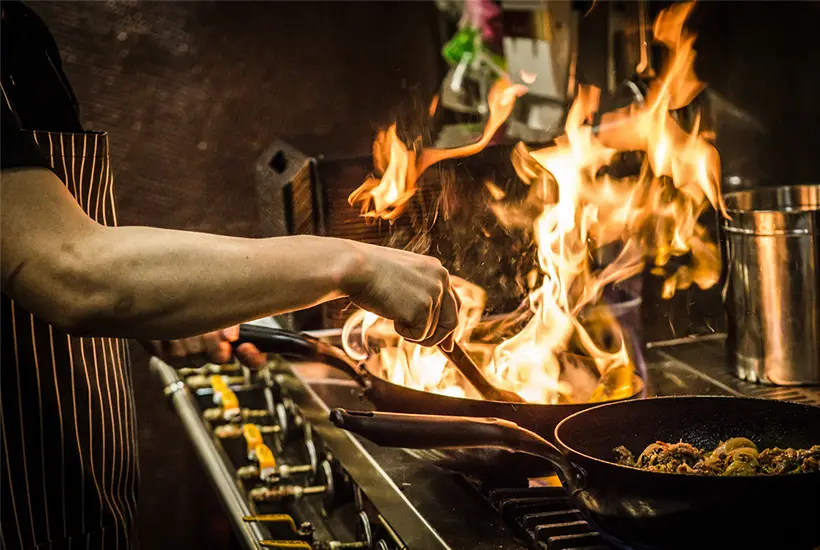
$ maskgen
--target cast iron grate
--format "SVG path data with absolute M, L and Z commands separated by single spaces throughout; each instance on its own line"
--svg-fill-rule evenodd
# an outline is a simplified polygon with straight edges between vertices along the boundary
M 603 539 L 583 518 L 580 512 L 572 505 L 568 496 L 562 487 L 553 487 L 499 488 L 486 490 L 477 485 L 476 488 L 489 503 L 516 531 L 530 546 L 533 550 L 610 550 L 614 548 Z

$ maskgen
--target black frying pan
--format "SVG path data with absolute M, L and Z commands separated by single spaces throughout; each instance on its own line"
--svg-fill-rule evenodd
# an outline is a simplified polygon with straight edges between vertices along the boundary
M 381 411 L 408 413 L 419 413 L 451 416 L 494 417 L 502 418 L 539 433 L 551 434 L 558 422 L 572 414 L 595 405 L 588 403 L 551 405 L 528 403 L 522 404 L 452 397 L 412 389 L 392 383 L 375 374 L 378 357 L 374 356 L 359 365 L 350 359 L 344 351 L 308 335 L 253 325 L 243 324 L 240 328 L 239 339 L 234 346 L 252 342 L 260 351 L 276 354 L 296 360 L 321 362 L 345 372 L 359 384 L 364 395 Z M 644 382 L 636 375 L 633 385 L 638 396 L 644 392 Z
M 618 546 L 634 549 L 757 548 L 800 550 L 820 547 L 820 472 L 758 477 L 719 477 L 658 473 L 618 465 L 612 462 L 612 448 L 622 444 L 637 454 L 656 440 L 669 442 L 686 441 L 703 448 L 713 448 L 722 440 L 741 436 L 751 438 L 760 448 L 775 447 L 807 448 L 820 443 L 820 408 L 796 403 L 737 397 L 689 396 L 654 398 L 607 403 L 575 413 L 559 423 L 554 432 L 555 446 L 545 439 L 550 433 L 535 433 L 500 419 L 332 411 L 331 418 L 335 425 L 358 434 L 382 446 L 425 449 L 439 447 L 493 447 L 537 456 L 547 460 L 544 470 L 554 467 L 579 510 L 596 529 Z

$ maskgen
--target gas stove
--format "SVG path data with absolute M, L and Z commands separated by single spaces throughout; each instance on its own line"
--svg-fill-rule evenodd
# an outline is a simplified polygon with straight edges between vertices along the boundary
M 473 479 L 439 469 L 423 460 L 423 453 L 383 448 L 331 425 L 328 416 L 332 408 L 373 410 L 353 381 L 323 364 L 276 361 L 259 376 L 237 366 L 206 366 L 176 370 L 155 357 L 151 364 L 163 379 L 165 391 L 181 419 L 234 526 L 238 540 L 244 548 L 361 549 L 394 550 L 406 549 L 501 550 L 541 549 L 550 550 L 608 549 L 612 547 L 583 520 L 554 476 L 511 483 L 506 475 L 502 487 L 490 479 Z M 648 395 L 740 395 L 797 401 L 820 406 L 820 388 L 775 387 L 751 384 L 735 378 L 726 367 L 724 338 L 720 335 L 649 344 L 646 354 Z M 211 375 L 220 375 L 227 385 L 214 384 Z

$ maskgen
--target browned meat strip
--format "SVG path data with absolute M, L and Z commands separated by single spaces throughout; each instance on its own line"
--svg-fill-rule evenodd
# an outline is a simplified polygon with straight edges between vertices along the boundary
M 613 450 L 615 460 L 617 464 L 658 472 L 720 476 L 776 475 L 820 471 L 820 444 L 807 449 L 790 449 L 771 448 L 758 452 L 756 445 L 746 438 L 734 438 L 720 443 L 713 451 L 704 451 L 684 442 L 670 443 L 659 441 L 649 445 L 636 459 L 630 450 L 621 445 Z

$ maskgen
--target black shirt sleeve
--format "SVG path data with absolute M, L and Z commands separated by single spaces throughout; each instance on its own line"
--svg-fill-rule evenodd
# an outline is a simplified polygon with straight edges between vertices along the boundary
M 2 77 L 2 95 L 0 99 L 0 109 L 2 113 L 2 135 L 0 161 L 3 170 L 20 167 L 50 167 L 46 155 L 42 153 L 28 130 L 63 132 L 81 132 L 82 128 L 79 119 L 76 101 L 71 87 L 62 71 L 59 50 L 45 23 L 30 9 L 22 3 L 1 0 L 2 16 L 0 38 L 2 42 L 0 70 Z
M 2 105 L 2 123 L 0 128 L 2 132 L 2 140 L 0 140 L 0 162 L 2 170 L 24 167 L 39 167 L 50 168 L 50 164 L 34 142 L 30 134 L 21 130 L 19 122 L 7 103 L 1 96 L 0 101 Z

